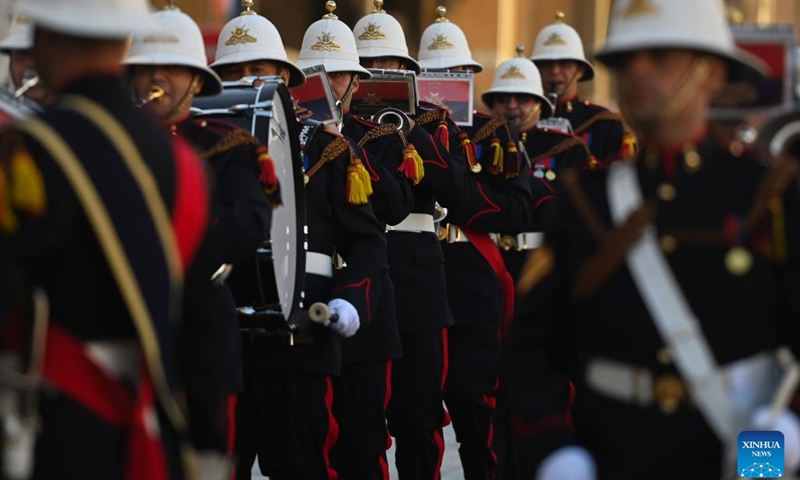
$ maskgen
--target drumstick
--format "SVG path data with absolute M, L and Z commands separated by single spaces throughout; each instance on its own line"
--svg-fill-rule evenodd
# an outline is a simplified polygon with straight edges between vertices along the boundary
M 338 321 L 338 314 L 331 313 L 329 307 L 325 303 L 321 302 L 317 302 L 312 304 L 308 311 L 310 319 L 315 323 L 322 324 L 329 320 L 332 324 Z

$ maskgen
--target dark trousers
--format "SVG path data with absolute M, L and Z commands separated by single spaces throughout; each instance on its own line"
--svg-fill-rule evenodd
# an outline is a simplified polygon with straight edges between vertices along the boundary
M 339 475 L 338 480 L 382 480 L 390 478 L 386 455 L 386 450 L 392 445 L 386 426 L 385 411 L 391 395 L 390 377 L 392 361 L 377 362 L 346 364 L 342 366 L 342 373 L 336 384 L 334 400 L 334 414 L 340 426 L 340 437 L 333 451 L 333 464 Z
M 339 427 L 332 414 L 333 394 L 333 378 L 323 374 L 299 373 L 248 372 L 245 389 L 239 396 L 236 415 L 236 480 L 248 479 L 256 454 L 261 472 L 272 480 L 333 480 L 338 478 L 330 463 L 330 452 L 338 437 Z
M 492 447 L 495 432 L 493 423 L 496 403 L 497 375 L 499 353 L 498 324 L 491 322 L 450 326 L 448 334 L 449 356 L 449 368 L 444 393 L 445 402 L 451 417 L 457 440 L 460 444 L 459 453 L 466 480 L 489 480 L 494 478 L 497 459 Z
M 443 428 L 449 423 L 449 417 L 443 406 L 443 390 L 448 367 L 447 329 L 406 333 L 401 335 L 403 358 L 393 361 L 392 372 L 392 396 L 387 412 L 387 417 L 389 429 L 396 442 L 396 466 L 401 480 L 438 480 L 444 452 Z

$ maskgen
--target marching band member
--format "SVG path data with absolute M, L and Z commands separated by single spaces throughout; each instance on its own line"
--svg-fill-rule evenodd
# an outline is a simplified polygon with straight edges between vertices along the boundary
M 331 457 L 340 479 L 382 478 L 389 474 L 385 451 L 390 444 L 385 417 L 385 407 L 388 402 L 391 362 L 402 355 L 397 325 L 394 285 L 388 272 L 372 287 L 380 292 L 380 304 L 370 322 L 364 324 L 357 335 L 344 341 L 342 347 L 342 371 L 334 395 L 334 413 L 340 427 L 340 437 Z M 353 31 L 334 14 L 336 3 L 330 1 L 325 4 L 329 13 L 306 29 L 298 62 L 301 68 L 323 65 L 344 118 L 340 133 L 357 142 L 357 153 L 362 163 L 364 177 L 369 177 L 370 202 L 378 219 L 383 223 L 397 224 L 410 213 L 414 202 L 409 171 L 400 171 L 403 158 L 403 147 L 393 127 L 383 128 L 355 117 L 349 112 L 353 94 L 358 90 L 361 78 L 369 78 L 372 74 L 360 66 Z M 391 246 L 387 246 L 387 255 L 391 256 Z
M 581 137 L 589 147 L 602 167 L 619 158 L 631 158 L 635 152 L 635 136 L 627 131 L 620 114 L 578 97 L 578 83 L 594 79 L 594 68 L 585 58 L 582 40 L 575 29 L 564 22 L 564 13 L 558 12 L 554 23 L 543 28 L 537 36 L 530 60 L 534 62 L 540 71 L 546 94 L 556 97 L 554 115 L 568 119 L 575 135 Z
M 301 137 L 308 181 L 305 187 L 307 204 L 308 248 L 305 292 L 307 302 L 327 301 L 340 318 L 328 327 L 314 326 L 314 345 L 275 345 L 258 338 L 248 339 L 245 358 L 246 387 L 237 405 L 237 478 L 248 478 L 256 453 L 262 473 L 277 478 L 312 479 L 342 477 L 331 462 L 331 452 L 342 429 L 333 414 L 333 404 L 342 362 L 340 338 L 353 336 L 361 326 L 373 323 L 380 300 L 381 283 L 387 269 L 386 248 L 382 225 L 375 217 L 365 190 L 371 188 L 370 180 L 357 174 L 363 170 L 360 148 L 332 127 L 305 125 Z M 238 80 L 238 74 L 281 75 L 290 86 L 305 82 L 303 72 L 288 60 L 278 31 L 267 19 L 254 13 L 249 2 L 244 2 L 246 11 L 223 27 L 217 61 L 211 66 L 223 73 L 225 80 Z M 346 268 L 334 268 L 333 260 L 338 254 L 346 264 Z M 245 31 L 252 41 L 239 41 Z
M 443 252 L 432 220 L 436 201 L 450 210 L 460 207 L 470 190 L 469 177 L 461 157 L 452 157 L 446 147 L 418 124 L 409 136 L 423 160 L 425 176 L 414 189 L 414 208 L 409 217 L 399 224 L 388 228 L 390 274 L 395 288 L 398 327 L 401 335 L 403 357 L 392 362 L 391 383 L 392 395 L 386 412 L 389 430 L 397 441 L 396 460 L 398 472 L 401 479 L 437 478 L 443 457 L 444 445 L 442 430 L 449 422 L 442 396 L 447 368 L 446 333 L 453 320 L 447 299 L 446 277 Z M 353 29 L 361 65 L 367 68 L 408 69 L 419 73 L 420 66 L 409 56 L 402 25 L 384 10 L 382 0 L 375 0 L 375 11 L 359 20 Z M 426 220 L 427 229 L 412 225 L 422 219 Z
M 797 168 L 795 162 L 777 162 L 771 168 L 740 144 L 719 142 L 708 129 L 708 108 L 712 98 L 727 82 L 762 78 L 756 62 L 737 48 L 719 2 L 683 0 L 622 0 L 613 4 L 606 43 L 595 56 L 617 74 L 620 105 L 643 145 L 635 162 L 614 162 L 608 172 L 583 173 L 561 183 L 568 193 L 557 198 L 555 221 L 548 227 L 544 246 L 533 255 L 521 278 L 522 288 L 530 289 L 529 310 L 517 318 L 506 338 L 501 369 L 501 387 L 506 389 L 525 478 L 615 479 L 640 478 L 666 479 L 687 476 L 686 466 L 691 465 L 691 478 L 729 478 L 749 476 L 749 472 L 736 471 L 737 436 L 744 430 L 780 430 L 784 436 L 785 469 L 777 476 L 792 475 L 800 464 L 800 426 L 796 413 L 798 334 L 798 213 Z M 576 390 L 570 425 L 565 417 L 571 380 Z M 664 462 L 664 458 L 682 458 L 682 462 Z
M 7 37 L 0 41 L 0 52 L 9 56 L 9 69 L 8 88 L 14 92 L 23 87 L 26 82 L 30 82 L 25 89 L 23 95 L 41 104 L 45 99 L 46 92 L 41 84 L 36 81 L 36 72 L 33 55 L 33 26 L 28 18 L 23 15 L 15 15 L 12 20 L 10 31 Z
M 170 3 L 166 8 L 151 15 L 158 28 L 134 36 L 128 55 L 124 62 L 128 67 L 136 97 L 147 99 L 151 92 L 164 92 L 161 96 L 151 99 L 145 107 L 166 123 L 172 136 L 186 140 L 198 151 L 209 179 L 211 194 L 211 221 L 203 247 L 185 285 L 183 312 L 182 365 L 185 375 L 190 423 L 194 445 L 204 456 L 204 469 L 225 469 L 229 430 L 227 397 L 242 390 L 240 338 L 234 298 L 225 281 L 212 281 L 216 271 L 223 265 L 252 258 L 256 249 L 268 238 L 273 202 L 277 202 L 277 181 L 274 175 L 264 176 L 262 172 L 274 169 L 264 150 L 250 133 L 226 124 L 195 118 L 189 111 L 195 96 L 217 94 L 223 89 L 219 77 L 208 67 L 200 29 L 194 21 Z
M 184 276 L 202 240 L 207 211 L 205 180 L 196 156 L 185 143 L 172 144 L 162 129 L 131 103 L 121 64 L 131 31 L 151 27 L 147 2 L 132 0 L 83 0 L 67 3 L 55 0 L 18 1 L 17 10 L 35 25 L 33 55 L 43 85 L 57 99 L 40 118 L 21 121 L 2 134 L 1 178 L 4 184 L 0 234 L 0 269 L 4 280 L 16 269 L 16 282 L 1 286 L 6 295 L 17 284 L 41 286 L 49 299 L 49 315 L 39 397 L 34 478 L 182 478 L 191 464 L 181 464 L 191 452 L 182 444 L 187 432 L 187 423 L 174 392 L 178 385 L 173 349 L 174 314 Z
M 496 468 L 496 455 L 493 448 L 495 399 L 500 338 L 513 312 L 514 286 L 497 246 L 488 234 L 500 231 L 521 232 L 528 227 L 535 204 L 528 175 L 527 157 L 521 156 L 514 135 L 504 120 L 475 113 L 472 127 L 451 132 L 450 148 L 461 151 L 476 185 L 461 208 L 448 211 L 448 224 L 442 233 L 448 296 L 455 323 L 448 331 L 449 365 L 444 397 L 460 445 L 459 452 L 466 478 L 492 478 Z M 468 43 L 462 30 L 447 19 L 445 7 L 438 7 L 439 18 L 423 32 L 418 59 L 423 68 L 482 71 L 482 67 L 472 59 Z

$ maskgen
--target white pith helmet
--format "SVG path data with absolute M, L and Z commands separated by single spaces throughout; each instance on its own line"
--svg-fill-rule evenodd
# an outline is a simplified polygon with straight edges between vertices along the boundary
M 220 78 L 212 69 L 208 67 L 204 41 L 199 27 L 192 18 L 172 5 L 169 5 L 162 10 L 152 14 L 151 17 L 156 25 L 155 29 L 135 34 L 128 55 L 123 64 L 131 66 L 140 65 L 170 65 L 190 67 L 202 72 L 205 78 L 204 84 L 197 96 L 212 95 L 222 92 L 222 84 Z
M 384 0 L 374 0 L 375 10 L 371 13 L 361 18 L 356 24 L 353 30 L 359 57 L 364 58 L 387 57 L 398 57 L 405 61 L 407 69 L 420 73 L 420 66 L 417 61 L 410 57 L 403 28 L 397 20 L 382 9 Z
M 650 49 L 686 49 L 710 54 L 726 60 L 730 69 L 729 77 L 733 80 L 745 79 L 762 76 L 768 68 L 761 60 L 737 47 L 720 4 L 719 0 L 618 0 L 614 5 L 610 18 L 608 35 L 605 43 L 594 57 L 613 68 L 620 57 L 632 52 Z
M 584 68 L 584 72 L 579 81 L 591 80 L 594 76 L 594 69 L 591 63 L 586 60 L 583 43 L 577 31 L 571 26 L 564 22 L 565 14 L 559 10 L 556 14 L 556 21 L 542 29 L 537 36 L 534 46 L 533 53 L 529 60 L 534 62 L 545 61 L 571 60 L 580 63 Z
M 260 60 L 266 60 L 276 62 L 289 70 L 289 77 L 288 86 L 293 87 L 303 84 L 305 80 L 305 74 L 288 59 L 280 33 L 272 22 L 252 10 L 253 0 L 243 0 L 242 4 L 245 9 L 239 16 L 231 20 L 221 29 L 217 46 L 215 62 L 210 67 L 216 70 L 222 66 Z
M 446 7 L 440 6 L 436 9 L 438 17 L 435 22 L 426 28 L 422 35 L 418 57 L 420 66 L 427 69 L 447 69 L 462 66 L 472 66 L 476 74 L 483 70 L 482 65 L 474 61 L 464 32 L 456 25 L 450 22 L 447 16 Z
M 19 0 L 16 5 L 16 13 L 26 15 L 31 22 L 56 32 L 80 37 L 114 39 L 124 39 L 141 30 L 151 28 L 150 11 L 147 0 Z
M 16 50 L 27 50 L 33 47 L 33 25 L 25 15 L 15 15 L 12 21 L 8 36 L 3 39 L 0 43 L 0 52 L 7 53 Z
M 543 117 L 548 117 L 552 112 L 553 107 L 548 99 L 544 95 L 541 78 L 538 68 L 528 59 L 521 56 L 521 49 L 518 46 L 519 56 L 502 62 L 495 70 L 494 77 L 490 89 L 481 94 L 481 98 L 484 104 L 491 108 L 494 94 L 526 94 L 531 95 L 540 103 Z
M 361 78 L 371 78 L 372 74 L 360 65 L 355 39 L 350 28 L 335 15 L 336 4 L 333 0 L 328 0 L 325 5 L 329 13 L 324 15 L 322 19 L 315 22 L 305 32 L 298 58 L 297 66 L 302 69 L 322 64 L 328 73 L 341 72 L 351 72 L 358 73 Z

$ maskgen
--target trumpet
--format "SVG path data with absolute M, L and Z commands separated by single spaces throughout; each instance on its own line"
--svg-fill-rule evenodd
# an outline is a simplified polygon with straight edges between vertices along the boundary
M 148 96 L 139 103 L 140 107 L 145 105 L 153 101 L 160 101 L 158 100 L 166 94 L 162 86 L 154 85 L 150 87 Z
M 26 69 L 23 74 L 22 84 L 14 93 L 14 98 L 19 98 L 23 96 L 27 91 L 35 86 L 39 83 L 40 79 L 38 75 L 35 70 L 31 69 Z
M 389 124 L 396 125 L 397 129 L 398 130 L 405 134 L 409 134 L 411 123 L 407 114 L 401 110 L 396 108 L 386 108 L 371 116 L 371 121 L 376 123 L 385 125 Z

